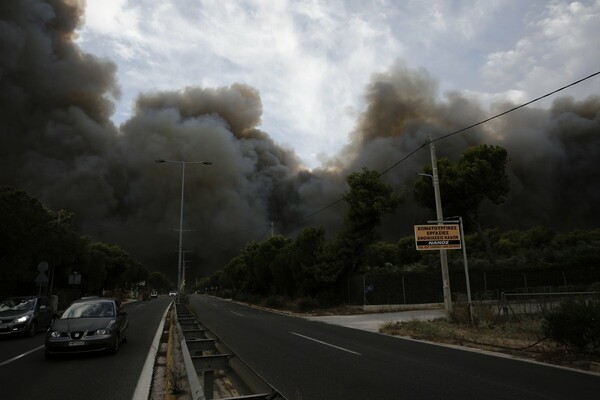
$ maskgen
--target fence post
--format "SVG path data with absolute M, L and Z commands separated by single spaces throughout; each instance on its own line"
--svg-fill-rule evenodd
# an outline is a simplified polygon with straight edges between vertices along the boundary
M 506 298 L 505 292 L 501 292 L 501 298 L 503 314 L 506 315 L 508 315 L 508 306 Z
M 364 274 L 363 277 L 363 310 L 366 303 L 366 274 Z
M 484 295 L 487 295 L 487 278 L 486 273 L 487 272 L 483 271 L 484 285 Z

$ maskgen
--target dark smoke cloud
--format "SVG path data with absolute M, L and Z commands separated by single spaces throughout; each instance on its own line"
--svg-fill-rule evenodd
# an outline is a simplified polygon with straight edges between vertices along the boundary
M 189 87 L 178 91 L 140 94 L 132 117 L 118 128 L 109 119 L 115 109 L 111 100 L 119 96 L 114 63 L 81 52 L 72 40 L 82 15 L 82 4 L 72 1 L 32 1 L 4 0 L 0 4 L 0 184 L 20 186 L 52 208 L 65 208 L 76 212 L 83 230 L 100 240 L 117 241 L 152 270 L 159 269 L 175 276 L 178 240 L 179 209 L 181 185 L 181 165 L 154 163 L 155 159 L 214 162 L 212 166 L 190 165 L 186 166 L 184 228 L 195 230 L 184 235 L 184 248 L 192 251 L 191 279 L 219 268 L 248 241 L 263 239 L 272 220 L 277 233 L 294 234 L 307 226 L 324 226 L 331 237 L 341 225 L 345 208 L 343 203 L 307 219 L 301 218 L 340 198 L 347 189 L 344 178 L 364 166 L 383 171 L 424 143 L 428 135 L 436 138 L 511 106 L 499 103 L 491 112 L 460 93 L 448 93 L 440 100 L 437 81 L 424 70 L 412 70 L 399 61 L 385 73 L 374 75 L 365 92 L 366 107 L 342 152 L 314 171 L 304 171 L 294 152 L 275 144 L 268 134 L 259 130 L 263 108 L 258 91 L 242 83 L 220 88 Z M 468 146 L 479 143 L 498 144 L 507 148 L 510 158 L 511 194 L 505 205 L 483 209 L 483 225 L 525 228 L 542 224 L 567 229 L 597 226 L 600 195 L 596 162 L 599 155 L 600 98 L 581 100 L 558 98 L 550 109 L 524 109 L 473 130 L 437 143 L 438 155 L 455 159 Z M 394 216 L 386 219 L 383 231 L 389 241 L 409 233 L 414 222 L 429 218 L 431 213 L 416 206 L 409 199 Z M 416 176 L 429 161 L 429 151 L 425 148 L 383 176 L 399 191 L 412 186 Z
M 596 184 L 600 177 L 597 161 L 600 156 L 600 95 L 578 101 L 568 97 L 561 97 L 555 100 L 550 109 L 530 108 L 522 109 L 456 136 L 436 142 L 437 157 L 447 157 L 454 161 L 469 146 L 483 143 L 502 146 L 507 149 L 510 160 L 507 170 L 511 181 L 511 192 L 506 202 L 499 207 L 485 204 L 481 214 L 485 225 L 509 228 L 526 228 L 541 225 L 564 229 L 597 227 L 600 222 L 600 208 L 595 206 L 600 199 L 600 186 Z M 387 73 L 374 76 L 366 91 L 367 108 L 351 137 L 351 142 L 333 163 L 346 171 L 356 170 L 364 165 L 383 171 L 423 144 L 428 135 L 435 139 L 516 106 L 508 103 L 493 105 L 491 110 L 486 110 L 478 103 L 457 92 L 447 93 L 443 99 L 437 99 L 437 84 L 426 71 L 409 69 L 404 63 L 398 62 Z M 417 172 L 430 163 L 429 150 L 428 146 L 384 176 L 399 189 L 406 187 L 411 188 Z M 389 219 L 388 224 L 390 233 L 409 232 L 411 223 L 431 216 L 409 202 L 402 207 L 395 219 Z

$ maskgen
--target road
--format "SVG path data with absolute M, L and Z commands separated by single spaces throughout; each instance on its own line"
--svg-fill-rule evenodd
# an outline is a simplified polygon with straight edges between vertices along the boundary
M 38 399 L 53 400 L 89 400 L 124 399 L 131 400 L 155 334 L 165 311 L 172 300 L 167 297 L 161 297 L 150 301 L 136 302 L 124 305 L 128 313 L 130 324 L 127 343 L 122 345 L 117 355 L 100 355 L 70 356 L 47 362 L 43 355 L 44 334 L 40 333 L 30 338 L 0 338 L 0 397 L 4 400 Z
M 241 358 L 289 400 L 350 399 L 511 399 L 598 399 L 600 391 L 600 377 L 569 370 L 413 341 L 255 309 L 212 297 L 192 295 L 189 304 L 201 321 Z

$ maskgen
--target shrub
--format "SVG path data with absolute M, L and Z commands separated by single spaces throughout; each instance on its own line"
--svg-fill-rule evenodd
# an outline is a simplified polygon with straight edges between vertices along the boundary
M 285 301 L 281 297 L 272 295 L 274 296 L 270 296 L 264 301 L 264 305 L 267 307 L 275 309 L 281 309 L 285 308 Z
M 309 312 L 313 311 L 318 308 L 319 308 L 319 304 L 318 303 L 314 298 L 310 297 L 300 297 L 302 298 L 297 299 L 295 303 L 295 309 L 299 312 Z
M 595 281 L 589 286 L 588 290 L 592 292 L 599 292 L 600 294 L 600 281 Z
M 316 299 L 319 305 L 319 308 L 324 308 L 331 307 L 339 305 L 341 301 L 339 297 L 333 293 L 328 291 L 321 291 L 323 292 L 319 292 L 316 296 Z
M 238 293 L 235 293 L 233 299 L 240 302 L 243 302 L 251 304 L 259 304 L 261 300 L 261 297 L 257 295 L 244 293 Z
M 465 301 L 454 301 L 452 312 L 449 318 L 454 322 L 462 324 L 470 324 L 470 311 L 468 303 Z
M 543 323 L 543 331 L 546 336 L 564 345 L 575 348 L 580 351 L 596 354 L 600 354 L 600 300 L 580 299 L 582 300 L 570 300 L 562 302 L 556 309 L 547 314 Z

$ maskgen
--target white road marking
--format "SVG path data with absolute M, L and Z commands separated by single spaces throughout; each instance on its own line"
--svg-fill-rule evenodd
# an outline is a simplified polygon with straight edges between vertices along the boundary
M 46 346 L 42 345 L 38 347 L 21 354 L 12 358 L 1 363 L 0 362 L 0 366 L 3 366 L 15 361 L 25 356 L 41 349 L 45 347 Z
M 234 311 L 229 311 L 232 313 L 238 316 L 243 317 L 243 315 Z
M 325 342 L 316 339 L 303 335 L 293 332 L 289 332 L 292 334 L 312 341 L 325 345 L 344 351 L 350 353 L 361 356 L 363 354 L 350 350 Z

